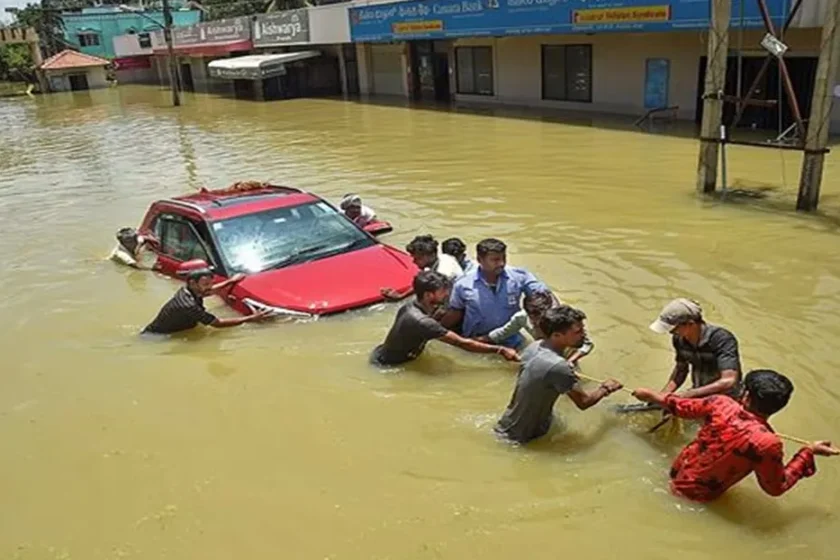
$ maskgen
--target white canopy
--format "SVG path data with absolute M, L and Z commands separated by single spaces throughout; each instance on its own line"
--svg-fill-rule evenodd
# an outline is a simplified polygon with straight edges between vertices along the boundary
M 285 74 L 285 64 L 318 56 L 322 53 L 318 51 L 302 51 L 277 54 L 249 55 L 234 58 L 220 59 L 211 61 L 208 66 L 210 76 L 226 79 L 244 79 L 257 80 Z

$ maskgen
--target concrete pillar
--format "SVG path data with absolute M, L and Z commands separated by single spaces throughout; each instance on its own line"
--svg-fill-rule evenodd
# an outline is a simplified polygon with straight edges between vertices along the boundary
M 337 47 L 338 52 L 338 56 L 340 77 L 341 89 L 343 97 L 347 98 L 349 94 L 348 89 L 348 83 L 347 74 L 346 63 L 343 44 L 339 44 Z

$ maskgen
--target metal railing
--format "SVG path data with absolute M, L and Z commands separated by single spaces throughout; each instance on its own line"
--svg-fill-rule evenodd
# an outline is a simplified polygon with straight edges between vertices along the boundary
M 674 106 L 660 107 L 649 110 L 634 122 L 634 126 L 642 128 L 644 123 L 648 122 L 648 128 L 652 129 L 654 121 L 658 118 L 661 118 L 667 122 L 672 122 L 676 120 L 680 106 Z

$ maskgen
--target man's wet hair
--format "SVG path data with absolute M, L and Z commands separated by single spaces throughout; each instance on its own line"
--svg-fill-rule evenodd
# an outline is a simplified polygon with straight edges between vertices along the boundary
M 418 272 L 413 281 L 413 288 L 417 300 L 421 300 L 426 293 L 435 292 L 439 290 L 450 286 L 450 280 L 445 276 L 437 272 L 428 270 Z
M 476 247 L 476 252 L 478 257 L 483 257 L 490 253 L 506 254 L 507 247 L 505 243 L 497 239 L 489 238 L 479 242 Z
M 749 394 L 750 400 L 750 408 L 762 414 L 769 415 L 776 413 L 787 405 L 794 389 L 792 382 L 785 376 L 773 370 L 766 369 L 752 370 L 745 377 L 744 384 Z
M 586 315 L 582 311 L 567 305 L 562 305 L 546 310 L 543 314 L 539 324 L 540 330 L 548 337 L 555 333 L 562 333 L 566 331 L 575 324 L 581 322 L 586 319 Z
M 529 316 L 537 316 L 541 317 L 545 312 L 554 306 L 554 299 L 549 292 L 541 291 L 543 292 L 536 292 L 530 295 L 526 295 L 523 301 L 523 308 Z
M 208 277 L 213 277 L 214 274 L 213 271 L 209 269 L 202 269 L 191 271 L 186 273 L 186 277 L 187 281 L 197 281 L 203 278 Z
M 405 247 L 407 252 L 412 255 L 418 254 L 429 255 L 437 254 L 439 244 L 432 235 L 423 235 L 417 236 Z
M 116 238 L 119 244 L 133 255 L 135 252 L 139 244 L 138 235 L 137 231 L 133 228 L 125 227 L 119 230 L 116 235 Z
M 450 238 L 442 242 L 442 252 L 454 257 L 459 258 L 465 254 L 467 248 L 465 243 L 460 238 Z

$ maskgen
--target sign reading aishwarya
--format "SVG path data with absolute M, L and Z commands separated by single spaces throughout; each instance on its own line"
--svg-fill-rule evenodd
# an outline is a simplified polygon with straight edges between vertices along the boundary
M 250 23 L 248 17 L 238 17 L 229 19 L 196 24 L 191 26 L 173 28 L 173 43 L 175 47 L 195 45 L 226 43 L 250 40 Z
M 701 29 L 709 26 L 709 0 L 578 0 L 434 0 L 379 5 L 349 9 L 351 40 L 372 42 L 399 40 L 535 34 L 606 32 L 644 32 Z M 759 27 L 764 24 L 756 0 L 732 0 L 732 26 L 736 28 L 741 24 L 742 2 L 744 27 Z M 765 0 L 775 25 L 782 25 L 790 0 Z
M 253 41 L 255 46 L 266 46 L 287 43 L 304 43 L 309 41 L 309 32 L 308 9 L 297 9 L 258 16 L 254 23 L 254 36 Z

